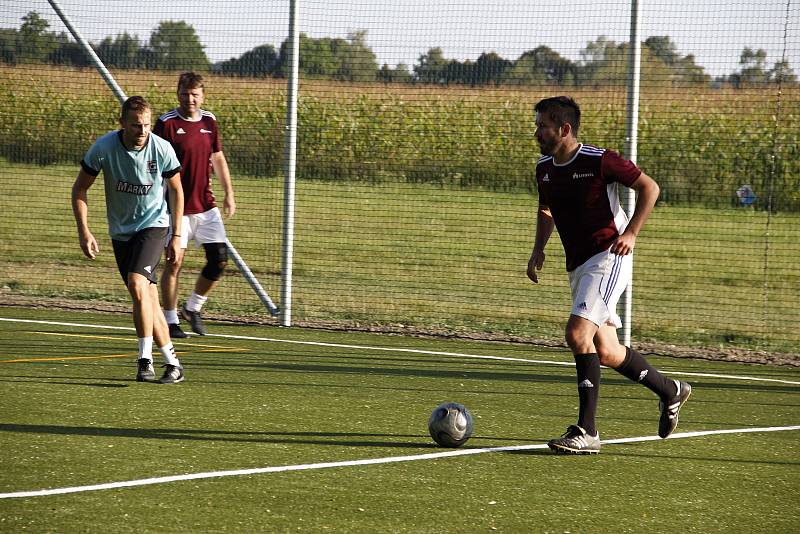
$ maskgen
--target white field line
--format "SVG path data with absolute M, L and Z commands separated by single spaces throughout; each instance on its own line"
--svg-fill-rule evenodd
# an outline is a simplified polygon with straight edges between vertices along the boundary
M 484 355 L 391 347 L 385 347 L 290 340 L 252 336 L 216 334 L 209 334 L 205 337 L 212 337 L 278 343 L 353 349 L 364 350 L 422 354 L 473 359 L 481 359 L 573 367 L 575 362 L 570 362 Z M 779 379 L 748 376 L 662 370 L 664 374 L 713 378 L 762 382 L 771 382 L 794 385 L 800 385 L 800 381 L 795 381 Z M 0 317 L 0 321 L 53 325 L 133 331 L 133 327 L 127 327 L 74 323 L 6 318 Z
M 181 481 L 282 472 L 299 471 L 406 462 L 490 453 L 542 449 L 548 448 L 546 444 L 525 445 L 453 450 L 443 452 L 368 459 L 279 466 L 176 475 L 90 485 L 4 493 L 0 493 L 0 499 L 36 497 L 160 484 Z M 666 439 L 677 439 L 724 434 L 756 433 L 800 430 L 800 425 L 794 426 L 731 429 L 675 433 Z M 657 435 L 603 440 L 603 445 L 620 444 L 662 440 Z

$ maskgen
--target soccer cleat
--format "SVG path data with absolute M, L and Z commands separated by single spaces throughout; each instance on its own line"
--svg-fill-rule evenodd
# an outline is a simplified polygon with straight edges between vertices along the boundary
M 169 323 L 169 334 L 171 339 L 188 338 L 188 334 L 185 333 L 181 328 L 179 324 L 175 323 Z
M 137 360 L 137 373 L 136 380 L 137 382 L 154 381 L 155 379 L 155 373 L 152 361 L 146 358 L 142 358 Z
M 159 383 L 164 384 L 171 384 L 180 382 L 184 380 L 184 376 L 183 372 L 182 367 L 170 364 L 167 364 L 162 367 L 165 367 L 165 371 L 162 377 L 159 381 Z
M 196 312 L 188 310 L 185 305 L 181 309 L 181 316 L 190 324 L 192 331 L 199 335 L 206 335 L 207 331 L 203 322 L 200 312 Z
M 682 381 L 674 380 L 678 390 L 676 395 L 670 399 L 668 404 L 661 400 L 659 403 L 659 409 L 661 413 L 658 433 L 661 438 L 666 438 L 677 428 L 679 411 L 689 397 L 692 391 L 691 385 Z
M 601 443 L 598 432 L 595 436 L 589 435 L 584 429 L 576 425 L 570 425 L 565 433 L 559 438 L 548 441 L 548 447 L 556 453 L 575 454 L 596 454 L 600 452 Z

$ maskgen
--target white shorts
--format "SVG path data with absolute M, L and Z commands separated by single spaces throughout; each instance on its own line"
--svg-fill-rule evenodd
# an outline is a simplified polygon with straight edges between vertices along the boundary
M 631 280 L 633 261 L 633 255 L 619 256 L 608 251 L 604 251 L 595 255 L 573 271 L 569 273 L 569 279 L 573 302 L 571 314 L 584 318 L 591 321 L 599 326 L 608 325 L 618 328 L 622 326 L 620 318 L 616 312 L 616 306 L 621 296 Z
M 222 220 L 220 210 L 216 207 L 203 213 L 197 214 L 184 215 L 182 221 L 182 229 L 180 241 L 183 249 L 187 248 L 189 240 L 194 240 L 196 248 L 207 243 L 225 243 L 227 239 L 225 229 Z M 170 237 L 172 232 L 170 227 Z

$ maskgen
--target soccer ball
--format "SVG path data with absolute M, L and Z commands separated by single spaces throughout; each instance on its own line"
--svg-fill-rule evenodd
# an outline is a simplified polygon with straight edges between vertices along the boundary
M 428 425 L 429 432 L 434 441 L 441 446 L 454 448 L 463 445 L 469 439 L 472 434 L 473 428 L 473 421 L 470 413 L 465 406 L 454 402 L 448 402 L 440 405 L 435 408 L 429 418 Z

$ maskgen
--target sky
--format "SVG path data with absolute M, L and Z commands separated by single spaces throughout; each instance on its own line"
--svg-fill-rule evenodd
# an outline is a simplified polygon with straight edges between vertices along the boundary
M 483 0 L 299 0 L 299 29 L 312 37 L 347 37 L 351 32 L 366 30 L 366 41 L 375 53 L 380 64 L 413 66 L 432 47 L 441 47 L 446 58 L 474 61 L 481 53 L 494 51 L 506 59 L 515 59 L 524 52 L 545 44 L 571 60 L 578 60 L 587 43 L 602 35 L 619 43 L 630 40 L 631 0 L 577 0 L 569 2 L 550 0 L 497 1 Z M 713 76 L 732 73 L 739 69 L 739 56 L 745 47 L 765 49 L 769 68 L 784 55 L 796 74 L 800 75 L 800 2 L 788 0 L 723 1 L 717 0 L 640 0 L 641 36 L 668 35 L 681 55 L 693 54 L 697 63 Z M 171 0 L 56 0 L 87 41 L 95 42 L 125 32 L 146 41 L 162 20 L 185 21 L 194 27 L 211 62 L 233 58 L 258 45 L 271 44 L 277 48 L 288 34 L 289 0 Z M 50 31 L 67 31 L 47 0 L 3 0 L 0 10 L 0 27 L 19 28 L 23 15 L 34 10 L 50 22 Z

